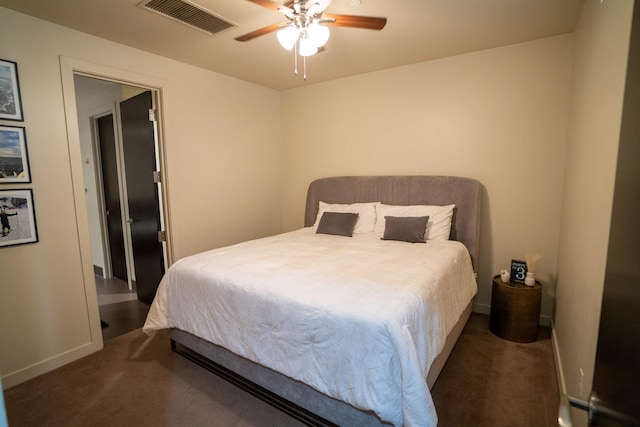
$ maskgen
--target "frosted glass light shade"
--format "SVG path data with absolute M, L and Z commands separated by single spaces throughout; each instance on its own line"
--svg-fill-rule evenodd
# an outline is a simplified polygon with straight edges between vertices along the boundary
M 307 32 L 316 47 L 321 47 L 325 45 L 329 39 L 330 35 L 330 31 L 328 27 L 321 25 L 317 23 L 312 23 L 307 27 Z
M 312 56 L 318 52 L 318 48 L 310 38 L 303 36 L 299 40 L 299 54 L 302 56 Z
M 292 50 L 299 37 L 299 32 L 297 28 L 291 24 L 287 26 L 283 27 L 277 31 L 277 38 L 282 47 L 289 51 Z

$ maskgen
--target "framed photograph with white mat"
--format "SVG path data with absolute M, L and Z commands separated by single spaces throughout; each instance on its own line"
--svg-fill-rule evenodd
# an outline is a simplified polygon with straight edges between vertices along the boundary
M 22 189 L 18 190 L 0 190 L 0 248 L 3 247 L 37 242 L 38 240 L 33 194 L 32 189 Z

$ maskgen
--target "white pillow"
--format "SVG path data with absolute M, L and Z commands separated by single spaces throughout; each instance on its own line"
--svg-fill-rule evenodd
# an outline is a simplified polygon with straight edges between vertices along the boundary
M 324 212 L 354 213 L 358 213 L 358 220 L 355 226 L 354 233 L 373 233 L 376 220 L 376 207 L 381 204 L 379 202 L 344 204 L 330 204 L 320 201 L 319 204 L 319 208 L 317 217 L 313 227 L 315 231 Z
M 377 217 L 374 229 L 374 233 L 384 233 L 385 227 L 385 216 L 406 217 L 411 217 L 430 216 L 426 226 L 425 240 L 449 240 L 453 213 L 456 204 L 444 206 L 420 205 L 411 205 L 407 206 L 379 204 L 376 209 Z

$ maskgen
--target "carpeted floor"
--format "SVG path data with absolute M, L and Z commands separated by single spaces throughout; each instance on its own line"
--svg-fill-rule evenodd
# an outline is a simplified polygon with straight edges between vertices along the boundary
M 460 426 L 489 427 L 503 426 L 516 427 L 557 427 L 559 394 L 549 328 L 539 328 L 538 341 L 524 344 L 507 341 L 497 337 L 488 330 L 489 316 L 473 314 L 466 326 L 451 355 L 432 390 L 432 394 L 439 418 L 439 427 L 456 427 Z
M 5 391 L 6 408 L 10 427 L 35 426 L 202 426 L 225 427 L 264 426 L 293 427 L 301 424 L 272 407 L 170 351 L 168 338 L 163 332 L 149 339 L 139 329 L 106 342 L 104 350 Z M 488 330 L 488 316 L 473 314 L 432 392 L 442 427 L 477 426 L 542 427 L 556 425 L 558 398 L 554 365 L 548 329 L 542 328 L 538 342 L 527 344 L 512 343 L 493 336 Z
M 142 327 L 150 307 L 147 305 L 137 300 L 137 293 L 129 290 L 127 282 L 114 277 L 106 279 L 96 275 L 95 278 L 98 297 L 100 317 L 102 322 L 102 335 L 105 342 L 126 333 Z
M 99 306 L 100 317 L 108 326 L 102 329 L 103 340 L 106 342 L 116 337 L 139 328 L 143 326 L 150 307 L 136 299 L 134 300 L 124 301 L 115 303 L 111 303 Z

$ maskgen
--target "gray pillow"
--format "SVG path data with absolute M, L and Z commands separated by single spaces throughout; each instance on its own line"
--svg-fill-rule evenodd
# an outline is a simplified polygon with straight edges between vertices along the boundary
M 352 237 L 355 226 L 358 219 L 358 213 L 348 213 L 328 212 L 324 212 L 319 222 L 316 233 L 323 234 L 338 235 Z
M 395 240 L 416 243 L 426 243 L 425 238 L 426 225 L 430 216 L 414 217 L 403 217 L 385 216 L 385 228 L 382 240 Z

